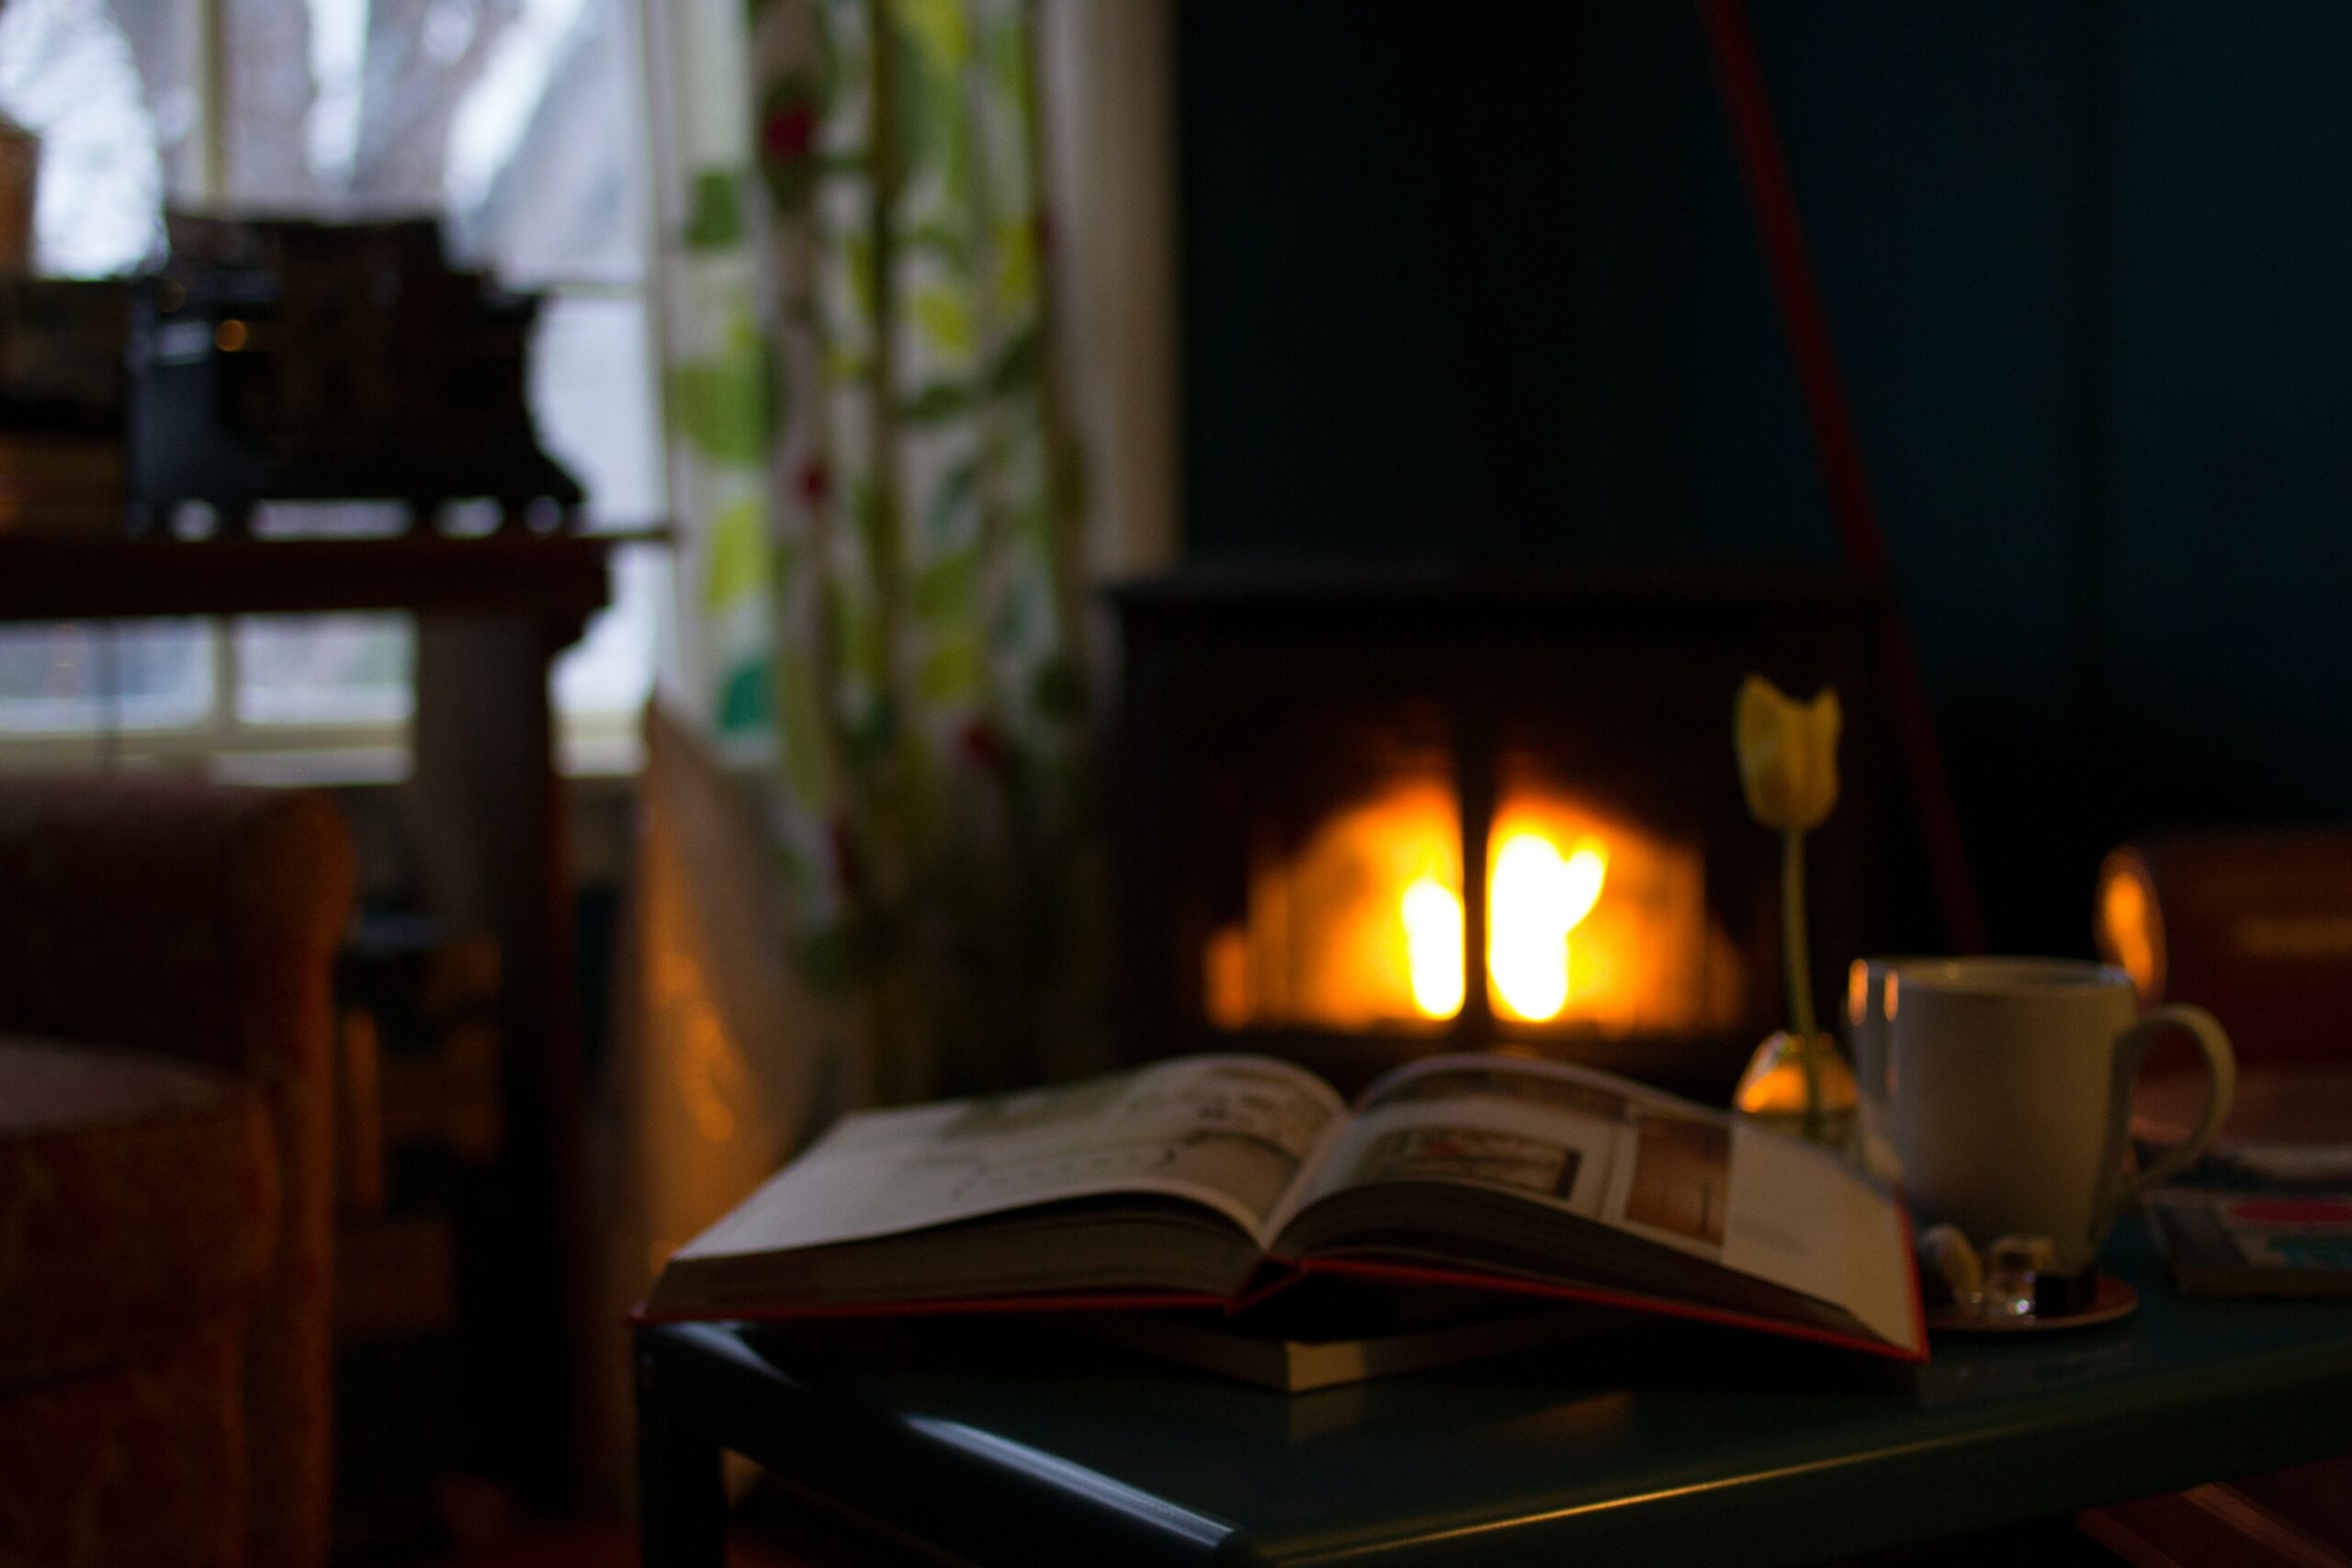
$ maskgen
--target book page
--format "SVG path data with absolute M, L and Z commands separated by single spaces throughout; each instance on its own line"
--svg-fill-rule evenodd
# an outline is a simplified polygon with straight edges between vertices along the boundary
M 1556 1063 L 1496 1055 L 1436 1056 L 1398 1069 L 1367 1089 L 1355 1117 L 1299 1188 L 1280 1221 L 1318 1198 L 1358 1186 L 1397 1181 L 1459 1183 L 1497 1190 L 1840 1306 L 1893 1343 L 1914 1338 L 1910 1255 L 1899 1204 L 1831 1153 L 1747 1125 L 1734 1117 L 1608 1076 Z
M 1355 1118 L 1295 1193 L 1289 1212 L 1347 1187 L 1405 1179 L 1456 1180 L 1508 1190 L 1589 1219 L 1604 1219 L 1613 1175 L 1624 1162 L 1623 1145 L 1633 1106 L 1640 1100 L 1668 1108 L 1679 1102 L 1608 1077 L 1550 1064 L 1493 1055 L 1449 1055 L 1424 1059 L 1387 1074 L 1363 1092 Z
M 1345 1106 L 1336 1092 L 1306 1070 L 1270 1058 L 1230 1055 L 1186 1057 L 1086 1081 L 979 1099 L 850 1115 L 722 1221 L 680 1251 L 683 1258 L 775 1251 L 869 1238 L 1070 1199 L 1126 1194 L 1158 1194 L 1205 1204 L 1261 1241 L 1298 1175 L 1345 1122 Z
M 1743 1124 L 1733 1126 L 1730 1197 L 1722 1261 L 1725 1266 L 1842 1306 L 1890 1344 L 1911 1344 L 1917 1335 L 1917 1292 L 1907 1216 L 1902 1206 L 1826 1149 Z

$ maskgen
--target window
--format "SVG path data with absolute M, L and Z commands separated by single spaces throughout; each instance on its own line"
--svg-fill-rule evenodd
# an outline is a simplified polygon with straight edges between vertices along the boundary
M 433 0 L 400 7 L 364 0 L 10 0 L 0 11 L 0 107 L 43 138 L 36 226 L 41 270 L 82 276 L 130 271 L 161 254 L 164 208 L 170 203 L 326 216 L 438 211 L 453 259 L 546 296 L 532 352 L 530 398 L 543 445 L 583 483 L 592 527 L 628 530 L 665 513 L 659 386 L 645 295 L 647 169 L 639 111 L 636 0 Z M 228 773 L 366 778 L 403 772 L 413 628 L 400 615 L 339 615 L 0 627 L 0 754 L 76 761 L 209 755 Z M 666 553 L 640 545 L 616 550 L 614 602 L 559 664 L 554 685 L 571 766 L 628 768 L 668 582 Z M 397 509 L 357 503 L 266 507 L 255 526 L 264 533 L 361 533 L 399 527 Z

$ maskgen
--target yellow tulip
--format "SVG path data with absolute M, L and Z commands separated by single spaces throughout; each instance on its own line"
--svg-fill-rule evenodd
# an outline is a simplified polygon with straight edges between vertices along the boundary
M 1820 1142 L 1833 1141 L 1814 1018 L 1804 892 L 1804 835 L 1826 818 L 1838 800 L 1836 752 L 1842 717 L 1835 690 L 1825 688 L 1807 705 L 1797 704 L 1759 675 L 1749 674 L 1737 694 L 1735 722 L 1736 750 L 1747 807 L 1758 823 L 1780 833 L 1782 840 L 1782 940 L 1792 1031 L 1768 1040 L 1758 1053 L 1747 1077 L 1760 1084 L 1773 1078 L 1792 1057 L 1803 1088 L 1804 1135 Z M 1751 1086 L 1743 1080 L 1743 1109 Z
M 1826 819 L 1838 795 L 1836 754 L 1842 715 L 1835 689 L 1825 688 L 1804 705 L 1793 701 L 1759 675 L 1750 674 L 1738 691 L 1734 738 L 1747 808 L 1762 826 L 1784 831 L 1806 832 Z

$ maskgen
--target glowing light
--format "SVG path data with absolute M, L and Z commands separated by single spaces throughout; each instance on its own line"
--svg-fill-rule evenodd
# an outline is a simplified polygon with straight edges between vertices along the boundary
M 1571 930 L 1583 921 L 1597 902 L 1605 881 L 1608 863 L 1606 852 L 1595 847 L 1579 847 L 1566 861 L 1567 883 L 1566 928 Z
M 1254 1014 L 1248 935 L 1238 924 L 1221 928 L 1211 935 L 1204 955 L 1204 969 L 1205 1011 L 1210 1022 L 1221 1030 L 1238 1030 L 1247 1026 Z
M 1464 908 L 1458 895 L 1433 877 L 1425 876 L 1408 886 L 1401 897 L 1400 913 L 1406 931 L 1410 988 L 1416 1008 L 1431 1020 L 1452 1018 L 1460 1011 L 1465 994 L 1464 953 Z
M 1608 871 L 1606 852 L 1587 843 L 1564 859 L 1557 845 L 1540 833 L 1523 831 L 1506 837 L 1495 856 L 1489 879 L 1487 969 L 1505 1013 L 1532 1022 L 1550 1020 L 1565 1010 L 1570 992 L 1568 933 L 1589 914 L 1600 893 Z
M 2142 1004 L 2151 1005 L 2159 999 L 2163 985 L 2162 929 L 2142 856 L 2128 849 L 2112 853 L 2102 867 L 2098 912 L 2098 934 L 2104 955 L 2130 974 Z
M 1199 1020 L 1212 1030 L 1236 1033 L 1265 1029 L 1377 1032 L 1431 1043 L 1453 1038 L 1459 1021 L 1482 1004 L 1499 1028 L 1479 1044 L 1532 1040 L 1572 1027 L 1600 1038 L 1731 1030 L 1748 1015 L 1743 954 L 1707 917 L 1704 871 L 1695 845 L 1656 838 L 1634 822 L 1601 815 L 1573 797 L 1511 779 L 1500 791 L 1480 857 L 1465 865 L 1459 797 L 1447 781 L 1414 774 L 1327 810 L 1300 840 L 1255 832 L 1245 845 L 1238 899 L 1219 906 L 1196 947 Z

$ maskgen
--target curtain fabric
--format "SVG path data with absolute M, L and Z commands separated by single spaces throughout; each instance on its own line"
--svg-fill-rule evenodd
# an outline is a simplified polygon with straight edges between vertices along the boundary
M 596 1133 L 605 1319 L 617 1326 L 670 1252 L 709 1224 L 844 1108 L 1010 1084 L 1091 1065 L 1100 877 L 1090 829 L 1078 474 L 1057 383 L 1037 151 L 1041 123 L 1031 0 L 643 0 L 662 245 L 656 276 L 682 616 L 648 731 L 631 923 Z M 628 1355 L 616 1337 L 593 1405 L 605 1479 L 617 1489 L 628 1475 Z
M 1034 1077 L 1083 1032 L 1086 903 L 1083 606 L 1075 462 L 1053 375 L 1033 0 L 682 0 L 650 9 L 666 133 L 663 312 L 673 496 L 693 606 L 687 700 L 718 744 L 774 757 L 766 781 L 775 867 L 791 912 L 790 963 L 854 1024 L 879 1095 L 900 1098 Z

